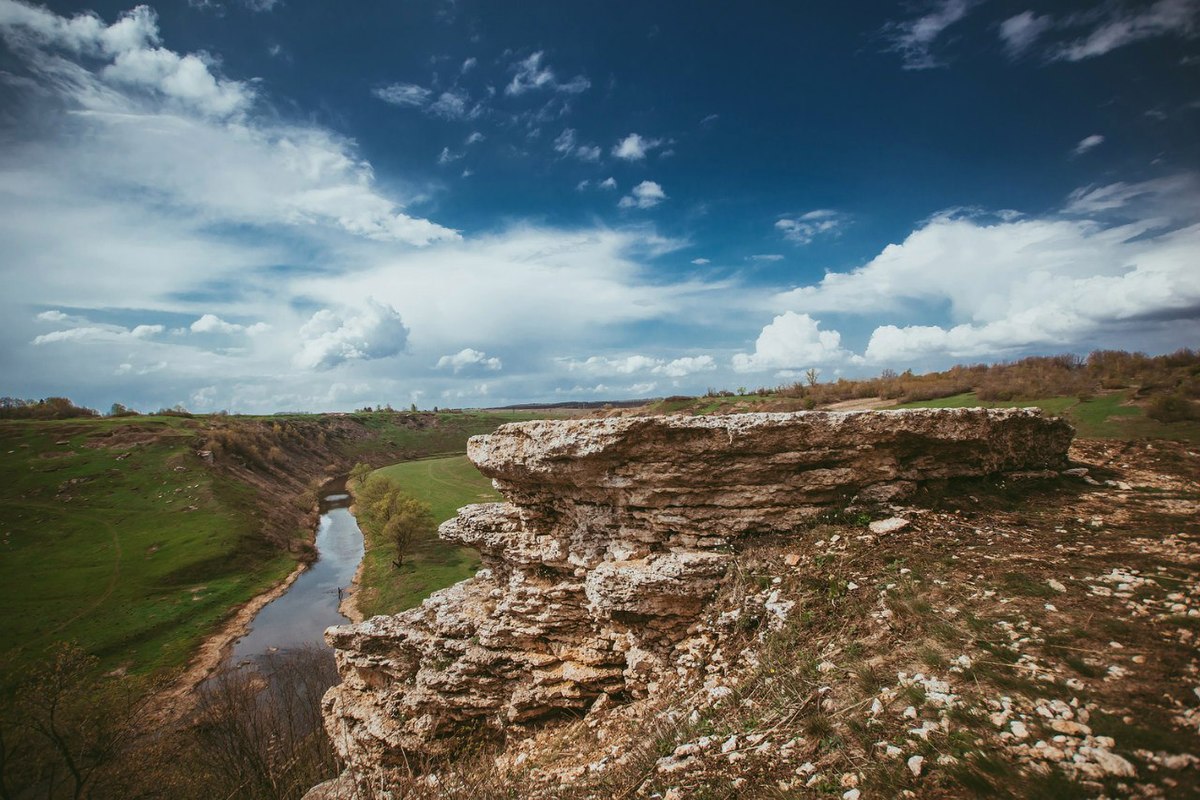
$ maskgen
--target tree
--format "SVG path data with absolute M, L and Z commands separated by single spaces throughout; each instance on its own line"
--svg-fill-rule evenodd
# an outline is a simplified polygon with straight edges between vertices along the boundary
M 47 798 L 112 796 L 110 782 L 121 780 L 120 758 L 146 728 L 149 689 L 127 679 L 111 679 L 97 675 L 97 660 L 72 643 L 59 643 L 47 661 L 33 668 L 29 681 L 19 689 L 0 721 L 0 766 L 5 773 L 0 780 L 4 795 L 26 796 L 21 789 L 36 786 Z
M 377 537 L 395 546 L 397 552 L 392 564 L 398 568 L 402 566 L 405 555 L 416 540 L 432 535 L 435 523 L 430 505 L 406 494 L 398 485 L 383 475 L 372 474 L 355 487 L 359 523 Z
M 360 486 L 374 470 L 368 463 L 359 462 L 354 465 L 349 474 L 350 479 Z
M 817 385 L 819 377 L 819 371 L 815 368 L 809 368 L 805 374 L 806 379 L 810 387 L 814 387 Z

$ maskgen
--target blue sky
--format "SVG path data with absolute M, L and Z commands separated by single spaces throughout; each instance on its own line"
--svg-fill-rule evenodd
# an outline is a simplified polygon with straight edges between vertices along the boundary
M 648 396 L 789 383 L 813 367 L 826 379 L 1107 347 L 1165 352 L 1200 341 L 1200 1 L 933 0 L 909 3 L 797 4 L 520 2 L 328 3 L 275 0 L 200 0 L 144 5 L 0 1 L 0 364 L 2 395 L 65 395 L 103 409 L 116 400 L 146 410 L 180 403 L 196 411 L 337 410 L 378 403 L 456 406 Z

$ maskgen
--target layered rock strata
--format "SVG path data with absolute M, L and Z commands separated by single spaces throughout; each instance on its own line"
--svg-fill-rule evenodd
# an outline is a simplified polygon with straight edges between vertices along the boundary
M 954 410 L 766 413 L 708 417 L 648 417 L 515 423 L 470 441 L 469 456 L 509 502 L 464 507 L 438 530 L 443 539 L 478 549 L 485 567 L 475 577 L 434 594 L 415 610 L 327 630 L 343 681 L 324 698 L 327 731 L 353 773 L 363 776 L 412 763 L 412 755 L 447 752 L 463 734 L 494 733 L 563 712 L 582 713 L 601 696 L 635 696 L 647 692 L 671 650 L 717 589 L 733 558 L 731 544 L 750 534 L 795 531 L 824 510 L 903 497 L 927 481 L 1064 467 L 1071 426 L 1031 410 Z

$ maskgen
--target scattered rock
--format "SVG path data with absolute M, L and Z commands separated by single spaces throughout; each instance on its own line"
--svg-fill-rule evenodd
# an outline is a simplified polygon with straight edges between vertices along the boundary
M 869 524 L 869 528 L 872 533 L 879 534 L 888 534 L 897 532 L 907 527 L 911 524 L 909 520 L 898 517 L 894 517 L 886 519 L 874 521 Z

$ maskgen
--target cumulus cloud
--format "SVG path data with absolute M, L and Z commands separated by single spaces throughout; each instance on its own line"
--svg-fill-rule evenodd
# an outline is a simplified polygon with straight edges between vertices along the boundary
M 944 66 L 945 62 L 938 59 L 933 52 L 934 46 L 946 29 L 963 19 L 980 0 L 936 0 L 928 13 L 914 19 L 887 23 L 883 30 L 883 35 L 888 44 L 887 49 L 900 55 L 904 70 L 921 70 Z
M 36 315 L 36 319 L 40 321 L 56 323 L 70 321 L 72 317 L 58 310 L 47 310 Z
M 612 155 L 617 158 L 630 161 L 643 160 L 650 150 L 661 145 L 663 140 L 645 138 L 636 133 L 632 133 L 617 142 L 612 149 Z
M 364 306 L 339 313 L 327 308 L 317 312 L 299 329 L 300 349 L 292 356 L 295 366 L 306 369 L 326 370 L 350 361 L 371 360 L 393 356 L 403 351 L 407 343 L 409 331 L 398 312 L 391 306 L 369 299 Z
M 252 84 L 220 77 L 211 58 L 198 53 L 182 55 L 161 46 L 156 16 L 142 5 L 107 26 L 92 13 L 66 17 L 12 0 L 0 0 L 0 32 L 33 82 L 66 103 L 69 114 L 62 126 L 73 133 L 33 148 L 39 155 L 56 146 L 55 161 L 73 166 L 60 180 L 79 198 L 105 187 L 113 194 L 154 195 L 158 202 L 218 221 L 257 224 L 327 224 L 359 236 L 421 245 L 459 235 L 453 230 L 403 213 L 400 204 L 375 190 L 371 166 L 356 156 L 353 143 L 321 127 L 285 124 L 272 114 L 254 115 Z M 9 152 L 18 161 L 22 159 L 19 146 Z
M 452 368 L 455 374 L 469 367 L 478 367 L 490 370 L 499 370 L 503 367 L 501 360 L 496 357 L 488 357 L 486 353 L 470 348 L 465 348 L 454 354 L 441 356 L 436 364 L 436 368 Z
M 610 176 L 602 181 L 598 184 L 599 187 L 608 190 L 614 190 L 617 188 L 617 184 L 616 179 Z
M 841 346 L 841 334 L 835 330 L 821 330 L 819 322 L 808 315 L 788 311 L 775 317 L 772 322 L 763 328 L 755 343 L 755 351 L 750 354 L 739 353 L 733 356 L 732 365 L 736 372 L 752 372 L 770 370 L 803 368 L 840 361 L 849 355 Z
M 621 198 L 618 204 L 620 208 L 633 208 L 646 209 L 654 207 L 668 198 L 661 186 L 656 182 L 647 180 L 640 183 L 633 188 L 630 195 Z
M 785 308 L 856 315 L 924 312 L 948 317 L 938 324 L 879 325 L 871 336 L 864 355 L 868 362 L 885 365 L 921 358 L 997 357 L 1023 348 L 1087 346 L 1098 338 L 1194 319 L 1200 311 L 1200 270 L 1196 270 L 1195 253 L 1200 251 L 1200 227 L 1190 209 L 1198 207 L 1194 181 L 1176 178 L 1131 185 L 1119 184 L 1076 192 L 1063 213 L 1042 219 L 1007 216 L 997 218 L 943 214 L 932 219 L 900 243 L 890 245 L 866 265 L 848 273 L 829 273 L 818 284 L 797 288 L 776 298 Z M 1097 217 L 1098 213 L 1119 215 L 1106 221 Z M 1171 211 L 1185 215 L 1172 221 Z
M 800 215 L 796 217 L 784 217 L 777 220 L 774 227 L 781 232 L 787 240 L 802 245 L 810 244 L 818 236 L 838 233 L 845 222 L 845 217 L 836 211 L 827 209 L 817 209 Z
M 1099 146 L 1105 141 L 1105 136 L 1098 134 L 1094 134 L 1086 137 L 1079 142 L 1072 151 L 1073 156 L 1079 156 Z
M 140 6 L 123 14 L 109 26 L 93 13 L 85 12 L 67 19 L 46 9 L 13 0 L 0 0 L 0 35 L 15 50 L 35 61 L 42 72 L 54 74 L 60 85 L 82 103 L 95 108 L 106 106 L 108 90 L 128 91 L 146 99 L 164 101 L 177 108 L 217 118 L 228 118 L 246 111 L 255 100 L 255 92 L 248 83 L 227 79 L 215 73 L 215 62 L 204 53 L 182 54 L 161 47 L 156 13 L 147 6 Z M 102 65 L 82 83 L 83 69 L 73 59 L 97 61 Z
M 505 89 L 506 95 L 519 96 L 531 91 L 543 89 L 570 94 L 578 94 L 588 89 L 591 84 L 585 76 L 579 75 L 566 82 L 560 82 L 551 68 L 543 63 L 544 51 L 538 51 L 512 65 L 513 77 Z
M 256 335 L 269 330 L 271 326 L 263 322 L 254 323 L 248 326 L 229 322 L 212 313 L 205 313 L 190 325 L 191 332 L 204 334 L 209 333 L 222 334 L 247 333 L 251 335 Z

